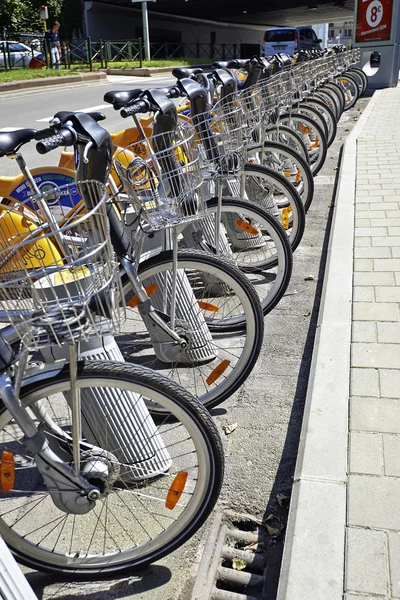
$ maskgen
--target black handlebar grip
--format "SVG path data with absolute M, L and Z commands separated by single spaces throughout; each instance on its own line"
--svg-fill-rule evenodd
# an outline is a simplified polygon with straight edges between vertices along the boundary
M 34 138 L 36 141 L 40 141 L 45 139 L 54 135 L 55 133 L 54 129 L 50 128 L 48 128 L 41 130 L 37 131 L 34 137 Z
M 168 90 L 166 94 L 168 98 L 172 99 L 174 98 L 178 98 L 181 96 L 181 92 L 179 88 L 177 86 L 173 86 Z
M 66 145 L 66 141 L 64 135 L 60 133 L 51 136 L 37 143 L 36 146 L 37 151 L 41 154 L 45 154 L 59 147 Z
M 124 118 L 126 118 L 134 114 L 148 112 L 149 108 L 149 103 L 144 100 L 140 100 L 129 106 L 125 107 L 120 111 L 120 115 Z

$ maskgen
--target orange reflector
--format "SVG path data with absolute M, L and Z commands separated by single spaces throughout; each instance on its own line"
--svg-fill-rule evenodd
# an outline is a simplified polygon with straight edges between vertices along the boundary
M 12 490 L 14 486 L 15 476 L 15 471 L 14 454 L 9 451 L 3 450 L 1 455 L 0 472 L 0 486 L 2 491 L 4 492 Z
M 285 208 L 284 209 L 283 207 L 281 215 L 282 219 L 282 224 L 285 230 L 286 229 L 287 230 L 289 226 L 289 215 L 292 210 L 291 206 Z
M 260 233 L 257 229 L 250 224 L 245 221 L 244 221 L 237 219 L 235 221 L 236 226 L 237 226 L 247 233 L 251 235 L 256 236 Z
M 318 148 L 319 146 L 319 140 L 318 136 L 316 136 L 316 140 L 314 144 L 313 144 L 308 148 L 311 149 Z
M 226 359 L 225 359 L 217 366 L 207 378 L 206 381 L 207 385 L 210 385 L 216 381 L 225 371 L 228 367 L 231 361 Z
M 301 171 L 299 170 L 298 169 L 295 180 L 297 184 L 298 182 L 299 184 L 299 182 L 301 178 Z
M 285 177 L 291 177 L 292 175 L 292 173 L 287 171 L 284 171 L 283 173 Z
M 311 129 L 306 126 L 302 124 L 299 124 L 299 129 L 301 129 L 304 133 L 309 134 L 311 134 Z
M 179 472 L 174 479 L 171 485 L 167 495 L 165 503 L 165 507 L 171 510 L 174 509 L 179 500 L 186 485 L 187 480 L 188 476 L 188 472 Z
M 198 301 L 198 304 L 201 309 L 211 312 L 216 312 L 219 310 L 218 307 L 212 304 L 206 302 L 200 301 Z
M 148 296 L 150 297 L 156 292 L 158 288 L 157 283 L 154 282 L 145 287 L 145 290 Z M 132 299 L 128 301 L 127 305 L 132 308 L 134 308 L 138 306 L 139 302 L 139 298 L 136 294 Z

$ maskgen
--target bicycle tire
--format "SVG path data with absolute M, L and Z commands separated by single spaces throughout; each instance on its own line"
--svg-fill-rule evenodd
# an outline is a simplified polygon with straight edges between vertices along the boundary
M 246 200 L 223 196 L 221 210 L 222 218 L 228 214 L 237 215 L 250 225 L 254 224 L 261 233 L 264 239 L 269 238 L 276 248 L 276 252 L 267 258 L 260 257 L 257 249 L 253 250 L 256 256 L 252 256 L 252 249 L 236 250 L 229 248 L 226 255 L 233 259 L 242 272 L 247 276 L 258 294 L 265 317 L 277 305 L 287 289 L 291 278 L 293 263 L 291 247 L 285 231 L 277 221 L 268 212 Z M 217 213 L 218 198 L 213 198 L 207 201 L 207 210 L 211 213 Z M 269 279 L 273 269 L 277 269 L 275 278 L 271 286 Z M 235 242 L 230 240 L 229 231 L 227 237 L 232 246 Z M 238 229 L 239 233 L 244 234 L 243 230 Z M 262 285 L 268 285 L 267 291 Z M 259 258 L 257 262 L 253 260 Z M 246 260 L 248 256 L 250 260 Z
M 329 133 L 328 126 L 323 116 L 315 107 L 309 105 L 304 101 L 294 107 L 294 112 L 307 116 L 316 122 L 320 126 L 324 133 L 325 138 L 328 144 L 328 139 Z
M 344 93 L 342 89 L 338 84 L 333 81 L 330 81 L 325 84 L 324 83 L 324 87 L 328 89 L 335 94 L 338 99 L 339 102 L 341 107 L 341 115 L 342 115 L 344 111 L 345 101 L 345 97 Z
M 41 507 L 45 524 L 41 529 L 48 532 L 38 544 L 33 531 L 28 534 L 16 533 L 23 509 L 18 511 L 18 518 L 12 527 L 5 520 L 12 521 L 11 513 L 1 512 L 0 531 L 18 560 L 28 567 L 43 570 L 55 574 L 87 580 L 118 576 L 150 564 L 176 549 L 194 534 L 205 521 L 216 502 L 222 485 L 224 462 L 221 439 L 209 413 L 187 391 L 159 374 L 144 368 L 123 363 L 82 361 L 78 363 L 78 381 L 81 388 L 122 390 L 148 398 L 152 402 L 163 402 L 175 419 L 172 423 L 166 418 L 156 426 L 164 442 L 171 441 L 168 447 L 172 465 L 156 479 L 149 479 L 132 490 L 132 483 L 125 487 L 122 499 L 116 490 L 97 502 L 103 506 L 99 516 L 92 511 L 80 517 L 86 518 L 85 527 L 76 525 L 79 530 L 75 535 L 75 517 L 57 510 L 51 499 L 48 507 L 46 496 Z M 154 537 L 149 536 L 151 511 L 143 513 L 144 502 L 151 506 L 150 491 L 156 501 L 156 514 L 167 510 L 162 505 L 174 471 L 170 468 L 179 469 L 184 462 L 189 465 L 193 462 L 182 458 L 172 448 L 180 439 L 177 423 L 183 426 L 182 443 L 187 444 L 189 439 L 195 450 L 196 475 L 189 475 L 190 485 L 185 486 L 185 492 L 179 503 L 186 503 L 186 496 L 193 492 L 185 507 L 175 520 L 168 514 L 173 523 L 167 525 L 166 517 L 161 523 L 154 517 Z M 53 409 L 48 408 L 50 421 L 59 413 L 60 423 L 65 422 L 60 403 L 54 408 L 55 399 L 70 389 L 68 364 L 55 376 L 25 385 L 21 388 L 21 400 L 27 406 L 51 396 Z M 29 522 L 38 524 L 40 515 L 34 513 L 35 503 L 29 496 Z M 1 413 L 1 434 L 3 438 L 11 418 L 7 411 Z M 62 528 L 51 529 L 55 509 L 63 515 Z M 138 525 L 140 518 L 147 527 L 148 543 L 139 543 L 138 538 L 145 535 Z M 105 506 L 107 511 L 102 523 L 103 529 L 95 535 Z M 110 510 L 114 496 L 118 496 L 116 503 L 117 516 Z M 127 530 L 136 526 L 137 530 L 134 539 L 127 535 Z M 94 515 L 95 527 L 92 534 L 88 515 Z M 108 533 L 106 554 L 105 531 L 109 525 L 113 535 Z M 89 547 L 84 546 L 84 535 L 90 538 Z M 135 513 L 129 507 L 137 497 Z M 70 543 L 64 542 L 68 532 L 72 533 Z M 63 551 L 50 546 L 53 539 Z M 120 546 L 125 543 L 131 546 L 122 552 Z M 93 548 L 104 548 L 100 553 L 93 554 Z M 47 552 L 42 542 L 47 538 Z M 111 552 L 112 546 L 120 549 Z M 143 484 L 147 493 L 143 494 Z
M 227 304 L 228 316 L 224 319 L 223 315 L 224 305 L 216 312 L 207 312 L 201 307 L 207 325 L 212 337 L 212 348 L 217 356 L 197 365 L 188 359 L 171 363 L 163 363 L 155 358 L 148 333 L 144 328 L 138 308 L 129 308 L 124 331 L 115 339 L 126 361 L 138 363 L 165 371 L 166 375 L 182 384 L 207 407 L 217 406 L 238 389 L 250 374 L 259 356 L 263 342 L 264 318 L 258 295 L 247 278 L 233 262 L 223 257 L 191 249 L 183 249 L 178 251 L 178 269 L 186 272 L 192 277 L 198 273 L 218 277 L 239 297 L 244 314 L 232 315 L 231 304 Z M 139 264 L 139 276 L 143 284 L 164 281 L 166 274 L 172 272 L 172 251 L 165 251 Z M 124 295 L 128 305 L 133 295 L 131 284 L 125 276 L 123 282 Z M 223 362 L 227 369 L 208 384 L 209 377 L 214 377 Z M 206 300 L 219 308 L 219 299 L 212 296 Z M 156 292 L 151 298 L 153 305 L 157 303 Z M 190 329 L 187 335 L 190 343 Z M 162 286 L 159 292 L 162 297 Z M 230 361 L 227 366 L 224 360 Z
M 368 77 L 364 71 L 360 68 L 356 67 L 352 66 L 354 67 L 350 67 L 350 72 L 352 73 L 353 71 L 359 75 L 362 80 L 363 84 L 363 87 L 361 95 L 362 96 L 365 94 L 368 87 Z
M 334 111 L 323 101 L 316 98 L 310 98 L 306 100 L 306 105 L 310 106 L 315 107 L 318 112 L 322 115 L 327 125 L 328 131 L 328 136 L 327 141 L 328 147 L 332 144 L 335 139 L 337 132 L 337 123 Z
M 337 122 L 339 121 L 341 114 L 341 105 L 339 100 L 335 94 L 331 90 L 319 88 L 315 95 L 316 98 L 320 98 L 323 102 L 327 103 L 334 112 L 336 121 Z
M 314 177 L 322 168 L 327 156 L 327 142 L 322 128 L 313 120 L 308 116 L 297 113 L 293 113 L 290 115 L 282 115 L 281 119 L 285 125 L 285 122 L 292 123 L 295 128 L 305 126 L 312 131 L 317 139 L 318 137 L 318 151 L 312 148 L 313 144 L 309 145 L 310 167 Z
M 309 156 L 307 148 L 299 134 L 289 127 L 279 124 L 279 127 L 275 125 L 268 126 L 265 130 L 266 141 L 282 143 L 288 146 L 299 153 L 309 165 Z
M 297 173 L 294 178 L 289 176 L 284 175 L 284 170 L 283 168 L 281 174 L 285 176 L 294 187 L 301 197 L 306 213 L 308 210 L 314 197 L 314 182 L 310 166 L 307 161 L 305 161 L 301 155 L 291 148 L 284 145 L 278 142 L 272 142 L 267 141 L 261 146 L 248 148 L 248 157 L 251 158 L 255 154 L 262 153 L 263 160 L 262 165 L 267 167 L 274 168 L 271 164 L 271 160 L 275 154 L 281 155 L 289 159 L 289 161 L 295 165 Z M 297 176 L 300 172 L 300 179 L 297 180 Z
M 340 81 L 343 86 L 347 86 L 347 95 L 344 89 L 345 98 L 345 102 L 344 111 L 346 112 L 352 108 L 356 103 L 359 97 L 359 87 L 356 79 L 351 75 L 346 72 L 337 77 Z
M 244 186 L 251 197 L 247 198 L 250 202 L 254 202 L 260 205 L 278 219 L 281 225 L 284 221 L 284 209 L 290 207 L 292 214 L 286 228 L 293 253 L 300 243 L 304 233 L 306 218 L 304 206 L 302 201 L 299 195 L 294 188 L 285 177 L 268 167 L 246 163 L 243 170 L 243 177 L 250 182 Z M 270 206 L 270 201 L 267 197 L 275 190 L 286 199 L 284 207 L 278 208 L 278 215 Z M 264 186 L 263 181 L 266 182 L 264 191 Z

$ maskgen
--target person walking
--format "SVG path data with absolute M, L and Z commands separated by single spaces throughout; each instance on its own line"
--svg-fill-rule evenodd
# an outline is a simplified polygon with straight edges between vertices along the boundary
M 60 68 L 61 48 L 60 44 L 59 35 L 60 22 L 55 21 L 51 30 L 48 30 L 45 35 L 47 42 L 50 47 L 51 63 L 51 68 L 55 67 L 58 71 Z

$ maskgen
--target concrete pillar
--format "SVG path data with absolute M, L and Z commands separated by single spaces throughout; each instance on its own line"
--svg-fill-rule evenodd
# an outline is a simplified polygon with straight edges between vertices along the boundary
M 353 41 L 353 47 L 359 47 L 361 51 L 361 58 L 359 66 L 365 71 L 369 79 L 369 88 L 374 89 L 397 86 L 399 80 L 400 58 L 400 0 L 356 0 L 355 11 Z M 379 52 L 381 56 L 379 70 L 371 69 L 370 60 L 372 52 Z

